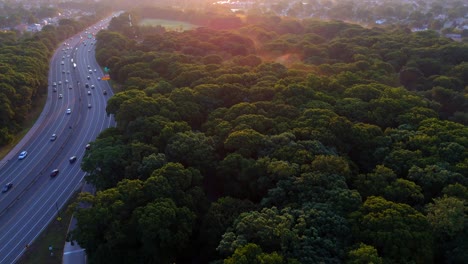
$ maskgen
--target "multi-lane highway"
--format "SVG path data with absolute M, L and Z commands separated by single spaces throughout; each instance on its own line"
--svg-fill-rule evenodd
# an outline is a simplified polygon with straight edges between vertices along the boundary
M 104 73 L 95 60 L 94 34 L 107 25 L 107 19 L 76 35 L 62 43 L 51 60 L 47 101 L 42 113 L 33 127 L 23 139 L 0 163 L 0 188 L 11 182 L 13 187 L 0 195 L 0 263 L 15 263 L 26 249 L 26 245 L 30 245 L 51 221 L 56 221 L 59 211 L 71 196 L 80 186 L 85 174 L 80 168 L 81 160 L 86 150 L 85 146 L 96 138 L 101 131 L 114 125 L 113 117 L 106 114 L 105 109 L 107 100 L 112 96 L 112 91 L 107 81 L 100 80 Z M 28 153 L 24 159 L 17 159 L 22 150 Z M 60 171 L 55 177 L 51 177 L 51 172 L 56 168 Z M 77 160 L 71 164 L 69 157 L 76 156 Z M 56 133 L 56 140 L 50 139 Z M 44 245 L 44 250 L 48 250 L 48 245 Z

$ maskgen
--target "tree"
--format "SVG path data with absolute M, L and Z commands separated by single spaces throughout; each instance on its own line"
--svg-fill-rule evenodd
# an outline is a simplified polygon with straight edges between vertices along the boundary
M 351 250 L 348 254 L 348 259 L 347 263 L 350 264 L 367 264 L 371 263 L 376 264 L 382 264 L 383 262 L 377 251 L 373 246 L 367 245 L 363 243 L 361 243 L 358 245 L 360 246 L 355 249 Z
M 185 166 L 189 166 L 197 168 L 202 171 L 205 172 L 209 171 L 214 168 L 214 161 L 217 159 L 215 155 L 213 139 L 202 133 L 197 133 L 189 131 L 185 132 L 180 132 L 171 137 L 165 149 L 165 153 L 169 161 L 182 163 Z
M 200 241 L 203 245 L 201 249 L 202 251 L 199 255 L 201 259 L 205 262 L 219 258 L 219 256 L 215 250 L 227 228 L 232 225 L 237 217 L 242 213 L 250 211 L 256 208 L 255 204 L 248 200 L 241 200 L 230 197 L 223 197 L 212 203 L 208 211 L 204 217 L 200 229 Z
M 109 137 L 105 138 L 99 139 L 94 143 L 93 142 L 91 149 L 86 153 L 81 166 L 83 170 L 87 172 L 86 181 L 93 184 L 98 190 L 102 190 L 117 186 L 118 182 L 124 178 L 125 169 L 124 169 L 127 163 L 126 158 L 128 155 L 128 147 L 123 143 L 119 137 Z
M 238 153 L 230 153 L 220 162 L 216 170 L 217 172 L 217 177 L 222 180 L 217 183 L 218 188 L 222 189 L 222 194 L 238 198 L 248 198 L 251 200 L 257 200 L 261 197 L 257 192 L 258 188 L 257 185 L 257 181 L 262 172 L 256 165 L 255 159 L 247 158 Z
M 466 240 L 468 228 L 466 200 L 461 199 L 443 195 L 445 196 L 434 199 L 433 202 L 426 206 L 427 214 L 427 218 L 433 230 L 435 238 L 436 252 L 435 261 L 439 262 L 445 260 L 452 263 L 462 263 L 467 257 L 468 244 Z
M 366 198 L 370 196 L 377 196 L 382 195 L 386 187 L 387 187 L 396 180 L 396 174 L 390 169 L 382 165 L 378 165 L 372 173 L 363 174 L 359 174 L 354 181 L 354 185 L 357 189 L 362 197 Z
M 248 128 L 232 132 L 226 139 L 224 142 L 224 146 L 226 150 L 232 150 L 246 157 L 254 157 L 258 155 L 258 154 L 266 144 L 266 140 L 265 136 L 252 129 Z
M 438 196 L 444 187 L 450 184 L 455 183 L 462 180 L 462 176 L 459 174 L 445 169 L 437 165 L 431 165 L 433 166 L 418 167 L 414 166 L 409 170 L 408 175 L 408 179 L 413 181 L 421 187 L 426 201 Z
M 391 201 L 401 203 L 405 203 L 413 206 L 420 204 L 424 201 L 424 195 L 422 194 L 422 190 L 420 186 L 411 181 L 403 179 L 396 179 L 392 184 L 387 186 L 383 191 L 383 196 L 387 199 Z
M 467 228 L 467 214 L 466 201 L 461 200 L 454 197 L 445 196 L 438 198 L 434 199 L 434 203 L 427 204 L 427 219 L 431 225 L 437 236 L 443 240 L 446 237 L 453 237 L 458 234 L 460 234 L 463 229 Z
M 192 229 L 195 222 L 195 214 L 185 207 L 177 207 L 174 202 L 169 199 L 159 199 L 142 207 L 136 209 L 133 216 L 136 222 L 141 244 L 143 245 L 142 252 L 146 256 L 142 259 L 145 261 L 163 263 L 173 263 L 179 257 L 183 256 L 192 234 Z
M 341 215 L 345 215 L 358 209 L 361 203 L 361 198 L 358 192 L 353 190 L 349 190 L 345 181 L 345 177 L 341 175 L 312 172 L 306 172 L 297 177 L 291 177 L 279 181 L 276 187 L 270 189 L 267 196 L 264 197 L 261 204 L 264 206 L 272 206 L 293 207 L 306 204 L 325 206 L 333 208 L 332 211 Z
M 224 264 L 241 264 L 239 263 L 248 264 L 264 264 L 268 263 L 275 264 L 279 264 L 296 263 L 296 261 L 291 259 L 287 260 L 282 256 L 276 252 L 269 253 L 264 253 L 261 248 L 257 244 L 250 243 L 242 247 L 236 249 L 232 256 L 224 260 Z
M 270 208 L 264 208 L 259 212 L 254 211 L 241 214 L 234 224 L 232 230 L 225 233 L 218 247 L 218 251 L 223 255 L 229 256 L 241 247 L 245 246 L 250 243 L 256 244 L 265 252 L 275 252 L 287 258 L 295 259 L 300 263 L 305 263 L 303 261 L 331 263 L 340 263 L 340 259 L 344 259 L 344 247 L 347 242 L 347 238 L 349 234 L 349 230 L 345 219 L 334 214 L 327 208 L 321 207 L 306 207 L 301 210 L 293 210 L 287 207 L 281 211 L 274 207 Z
M 432 259 L 432 236 L 427 219 L 420 213 L 408 205 L 388 201 L 380 197 L 372 196 L 367 198 L 362 207 L 359 211 L 353 214 L 354 224 L 354 233 L 359 240 L 376 248 L 383 259 L 391 262 L 406 263 L 410 262 L 421 263 L 429 263 Z

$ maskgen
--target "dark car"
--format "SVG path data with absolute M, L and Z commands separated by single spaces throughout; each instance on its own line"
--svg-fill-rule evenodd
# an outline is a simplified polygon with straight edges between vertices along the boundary
M 2 193 L 5 193 L 11 189 L 13 185 L 11 182 L 7 183 L 2 189 Z
M 50 177 L 54 177 L 58 175 L 59 174 L 59 170 L 57 169 L 55 169 L 51 172 Z
M 89 150 L 91 147 L 90 143 L 89 145 L 88 143 L 85 147 L 86 150 Z
M 103 92 L 104 95 L 107 95 L 107 91 L 105 89 Z
M 52 134 L 50 140 L 51 141 L 55 141 L 57 137 L 57 135 L 56 134 Z
M 87 82 L 85 85 L 86 88 L 89 88 L 89 84 Z
M 69 162 L 72 163 L 74 163 L 77 159 L 77 157 L 75 156 L 73 156 L 69 158 Z

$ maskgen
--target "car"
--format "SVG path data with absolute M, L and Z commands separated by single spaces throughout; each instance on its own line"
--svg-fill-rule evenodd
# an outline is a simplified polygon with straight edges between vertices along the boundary
M 87 93 L 89 95 L 91 95 L 91 91 L 88 90 Z
M 96 70 L 98 69 L 94 69 L 94 72 L 98 71 Z
M 87 68 L 90 69 L 91 68 L 90 65 L 87 65 Z
M 90 150 L 91 146 L 90 144 L 87 144 L 85 147 L 86 150 Z
M 57 88 L 55 86 L 53 89 L 53 92 L 57 92 Z
M 91 85 L 91 89 L 94 89 L 95 87 L 95 85 Z
M 10 182 L 6 184 L 2 189 L 2 193 L 5 193 L 10 190 L 13 186 L 14 185 Z
M 86 88 L 89 88 L 89 84 L 87 82 L 85 85 Z
M 57 86 L 57 83 L 55 82 L 53 82 L 53 86 Z
M 101 80 L 101 77 L 97 77 L 97 80 Z
M 87 76 L 87 79 L 90 80 L 90 76 Z
M 91 108 L 93 106 L 90 104 L 88 104 L 88 108 Z
M 65 83 L 68 83 L 69 82 L 67 78 L 65 81 Z
M 66 114 L 71 114 L 71 109 L 69 107 L 66 111 Z
M 61 65 L 64 65 L 64 61 L 61 61 Z
M 63 83 L 60 81 L 57 83 L 60 85 Z
M 77 160 L 77 156 L 73 156 L 69 158 L 69 162 L 72 163 L 73 163 Z
M 59 94 L 58 98 L 61 99 L 63 98 L 63 95 L 61 94 Z
M 28 152 L 27 151 L 23 151 L 19 154 L 18 159 L 21 160 L 23 159 L 27 156 Z
M 65 74 L 65 70 L 62 70 L 62 74 Z
M 50 141 L 55 141 L 57 137 L 57 136 L 55 133 L 51 135 Z
M 107 95 L 107 91 L 105 89 L 103 92 L 104 95 Z
M 70 71 L 67 71 L 67 74 L 70 74 Z
M 52 171 L 50 175 L 50 177 L 56 177 L 59 173 L 59 169 L 56 169 L 52 170 Z
M 67 88 L 72 89 L 72 86 L 71 85 Z

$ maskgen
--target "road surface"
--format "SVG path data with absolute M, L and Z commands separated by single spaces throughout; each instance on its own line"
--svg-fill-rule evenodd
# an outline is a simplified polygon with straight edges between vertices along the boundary
M 115 124 L 113 117 L 106 114 L 105 109 L 107 100 L 112 96 L 112 90 L 107 81 L 97 80 L 104 74 L 95 60 L 94 37 L 90 40 L 85 33 L 81 32 L 61 44 L 52 58 L 50 67 L 48 92 L 46 105 L 36 123 L 29 132 L 19 143 L 0 163 L 0 188 L 9 182 L 13 183 L 13 187 L 5 193 L 0 193 L 0 263 L 15 263 L 26 250 L 26 245 L 30 245 L 51 221 L 57 221 L 59 211 L 65 204 L 75 191 L 79 190 L 85 173 L 80 169 L 80 163 L 85 151 L 85 147 L 88 142 L 93 141 L 101 131 Z M 102 21 L 87 29 L 88 33 L 96 32 L 103 26 L 107 26 Z M 25 149 L 29 154 L 22 160 L 18 160 L 18 154 Z M 59 174 L 54 177 L 50 177 L 50 172 L 55 169 L 59 169 Z M 71 156 L 77 156 L 77 160 L 73 163 L 68 162 Z M 56 134 L 57 138 L 51 141 L 52 134 Z M 91 88 L 84 88 L 87 82 Z M 70 114 L 66 113 L 67 109 L 71 110 Z M 108 95 L 102 94 L 105 89 Z M 46 251 L 49 245 L 44 245 Z

